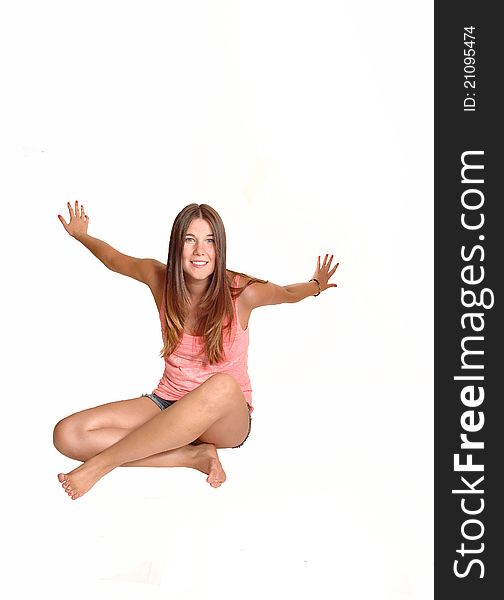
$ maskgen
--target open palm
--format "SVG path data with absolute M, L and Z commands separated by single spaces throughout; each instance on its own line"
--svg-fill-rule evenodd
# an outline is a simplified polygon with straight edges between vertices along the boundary
M 70 220 L 68 224 L 61 215 L 57 215 L 60 221 L 69 235 L 76 238 L 87 233 L 89 218 L 85 213 L 83 204 L 79 207 L 77 199 L 75 202 L 75 210 L 69 202 L 67 203 Z
M 320 291 L 323 291 L 331 287 L 337 287 L 337 284 L 333 283 L 328 283 L 329 280 L 336 271 L 339 265 L 338 261 L 331 270 L 331 265 L 334 255 L 330 256 L 328 261 L 329 254 L 326 254 L 323 261 L 322 265 L 320 264 L 320 255 L 317 260 L 317 266 L 313 278 L 319 282 L 320 286 Z

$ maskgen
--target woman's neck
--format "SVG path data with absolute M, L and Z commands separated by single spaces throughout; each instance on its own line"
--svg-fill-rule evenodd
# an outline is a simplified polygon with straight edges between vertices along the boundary
M 186 281 L 186 286 L 188 293 L 191 307 L 194 307 L 198 305 L 200 301 L 208 287 L 208 283 L 206 280 L 198 281 Z
M 186 274 L 185 277 L 185 283 L 189 296 L 191 308 L 197 306 L 204 295 L 210 284 L 210 282 L 208 279 L 200 280 L 194 279 Z M 230 284 L 232 283 L 232 275 L 228 272 L 226 272 L 227 278 Z

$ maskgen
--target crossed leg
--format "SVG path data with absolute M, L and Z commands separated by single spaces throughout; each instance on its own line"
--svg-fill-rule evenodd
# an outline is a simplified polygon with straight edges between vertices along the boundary
M 159 413 L 160 409 L 149 398 L 140 397 L 133 399 L 113 402 L 78 412 L 62 419 L 55 427 L 53 437 L 55 447 L 64 455 L 75 460 L 86 461 L 112 445 Z M 197 446 L 190 445 L 158 454 L 122 465 L 123 466 L 178 467 L 194 468 L 208 475 L 207 482 L 213 487 L 218 487 L 225 481 L 226 477 L 214 445 L 201 443 Z M 60 473 L 60 482 L 64 480 Z
M 55 446 L 65 455 L 84 461 L 82 465 L 67 474 L 59 474 L 59 478 L 68 494 L 74 499 L 84 494 L 104 475 L 119 466 L 188 466 L 210 474 L 207 481 L 215 488 L 226 478 L 215 449 L 233 447 L 241 443 L 247 434 L 249 422 L 248 412 L 243 394 L 234 378 L 226 374 L 217 374 L 162 412 L 149 398 L 139 398 L 119 403 L 113 403 L 78 413 L 59 422 L 55 429 L 54 436 Z M 193 440 L 199 440 L 200 446 L 188 446 Z M 88 422 L 83 435 L 82 421 Z

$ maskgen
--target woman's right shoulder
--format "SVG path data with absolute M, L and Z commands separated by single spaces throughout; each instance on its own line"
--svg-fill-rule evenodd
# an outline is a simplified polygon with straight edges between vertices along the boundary
M 150 268 L 149 287 L 154 297 L 155 302 L 158 309 L 159 310 L 161 306 L 165 283 L 166 273 L 166 265 L 156 260 L 152 259 L 149 266 Z
M 154 288 L 162 288 L 165 280 L 166 269 L 166 265 L 157 260 L 153 259 L 144 259 L 144 270 L 145 282 L 149 287 Z

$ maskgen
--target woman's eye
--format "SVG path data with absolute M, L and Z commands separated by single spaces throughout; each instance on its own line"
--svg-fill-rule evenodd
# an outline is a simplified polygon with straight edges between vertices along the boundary
M 193 243 L 195 241 L 194 238 L 188 237 L 186 237 L 185 240 L 186 242 Z M 206 242 L 210 242 L 212 245 L 215 242 L 214 239 L 207 239 Z

